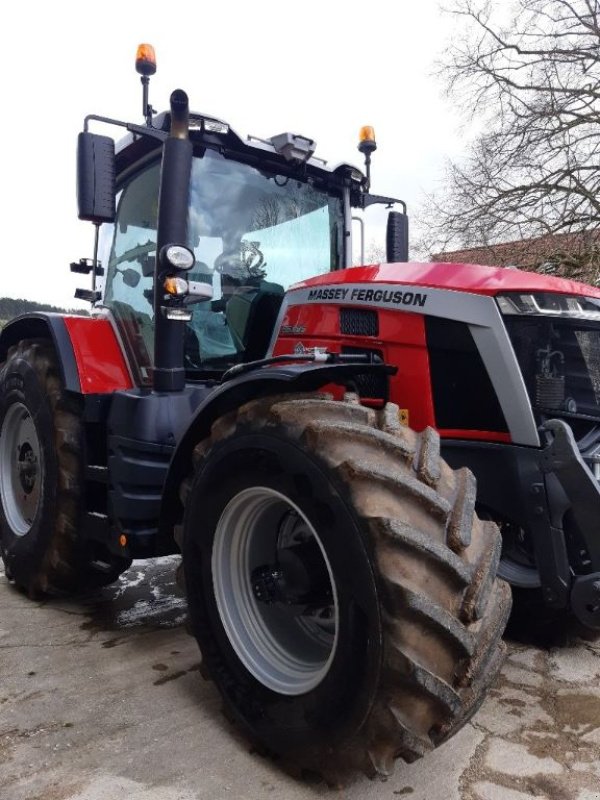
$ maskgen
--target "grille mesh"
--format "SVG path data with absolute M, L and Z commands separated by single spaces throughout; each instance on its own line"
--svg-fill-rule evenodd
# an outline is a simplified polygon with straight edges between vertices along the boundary
M 370 374 L 357 374 L 354 379 L 356 390 L 361 398 L 387 400 L 388 392 L 388 380 L 386 374 Z M 383 362 L 383 352 L 378 350 L 345 346 L 341 348 L 341 353 L 350 355 L 365 354 L 378 357 Z
M 351 308 L 342 308 L 340 311 L 340 332 L 345 335 L 356 336 L 379 336 L 379 331 L 378 316 L 377 311 Z

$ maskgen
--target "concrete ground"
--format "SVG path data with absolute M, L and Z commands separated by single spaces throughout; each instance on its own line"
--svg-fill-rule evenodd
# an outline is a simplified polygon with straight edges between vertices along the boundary
M 224 720 L 215 688 L 199 677 L 199 650 L 182 626 L 186 605 L 173 589 L 173 559 L 137 562 L 119 583 L 83 601 L 30 602 L 12 588 L 0 572 L 0 800 L 240 800 L 334 798 L 365 800 L 405 798 L 412 800 L 600 800 L 600 642 L 575 640 L 561 648 L 541 649 L 513 642 L 502 675 L 479 713 L 453 740 L 413 766 L 398 763 L 393 777 L 384 783 L 359 778 L 343 791 L 297 781 L 282 773 L 274 763 L 250 751 L 247 742 Z

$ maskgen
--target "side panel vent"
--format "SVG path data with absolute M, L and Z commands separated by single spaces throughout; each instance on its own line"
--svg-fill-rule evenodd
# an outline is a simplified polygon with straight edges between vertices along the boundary
M 378 399 L 387 401 L 388 397 L 388 378 L 384 375 L 357 374 L 354 379 L 355 387 L 357 392 L 361 398 Z M 380 350 L 343 346 L 340 353 L 349 355 L 364 354 L 376 356 L 383 361 L 383 352 Z
M 342 308 L 340 311 L 340 333 L 352 336 L 379 336 L 379 323 L 377 311 L 352 308 Z

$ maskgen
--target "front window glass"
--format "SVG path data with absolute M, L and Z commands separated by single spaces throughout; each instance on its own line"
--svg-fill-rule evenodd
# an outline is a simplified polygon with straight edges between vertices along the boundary
M 191 282 L 206 283 L 212 287 L 212 300 L 191 303 L 192 319 L 186 326 L 185 363 L 188 370 L 220 370 L 238 362 L 264 356 L 285 290 L 294 282 L 341 267 L 344 230 L 342 198 L 312 185 L 227 159 L 210 149 L 201 157 L 194 157 L 191 180 L 187 243 L 194 251 L 197 263 L 189 275 Z M 119 196 L 117 218 L 103 263 L 108 263 L 104 303 L 113 310 L 134 357 L 149 376 L 153 349 L 153 273 L 156 244 L 157 201 L 160 164 L 156 163 L 126 183 Z

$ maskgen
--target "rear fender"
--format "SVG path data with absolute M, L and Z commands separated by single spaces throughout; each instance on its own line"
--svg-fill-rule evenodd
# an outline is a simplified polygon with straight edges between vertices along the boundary
M 120 343 L 110 321 L 106 318 L 95 318 L 47 313 L 33 313 L 18 317 L 10 322 L 0 333 L 0 363 L 6 360 L 9 348 L 24 339 L 42 338 L 51 340 L 55 350 L 63 382 L 67 391 L 84 394 L 105 394 L 121 389 L 131 388 L 134 384 Z

